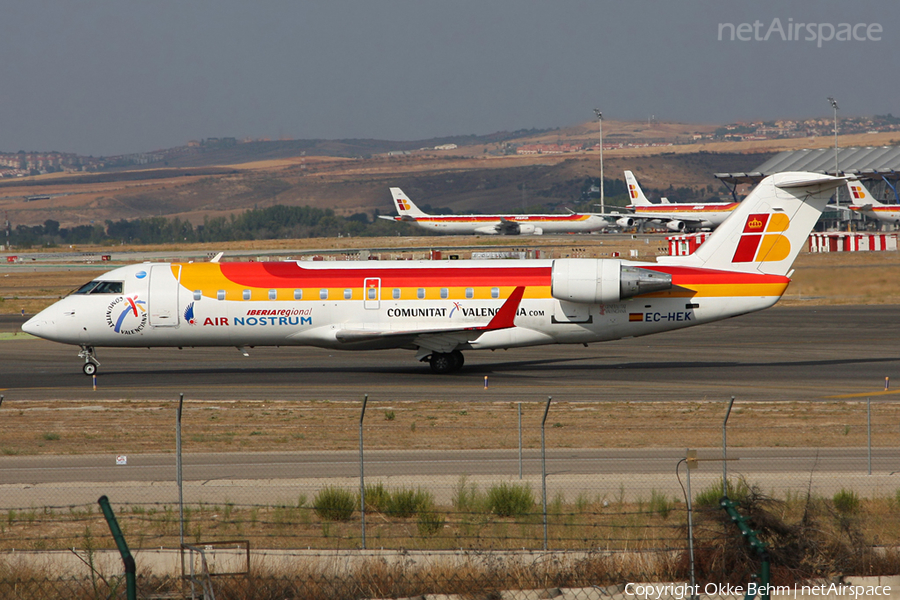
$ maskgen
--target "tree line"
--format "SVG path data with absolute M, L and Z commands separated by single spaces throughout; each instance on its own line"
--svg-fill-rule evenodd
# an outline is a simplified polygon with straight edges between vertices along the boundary
M 154 217 L 131 220 L 106 220 L 104 224 L 81 225 L 63 228 L 58 221 L 48 219 L 41 225 L 30 226 L 20 225 L 10 230 L 9 241 L 14 247 L 22 248 L 70 245 L 86 245 L 193 243 L 272 239 L 292 239 L 318 237 L 362 236 L 423 235 L 425 231 L 405 223 L 393 223 L 377 218 L 372 222 L 364 212 L 345 217 L 337 215 L 330 209 L 278 205 L 270 207 L 249 210 L 237 215 L 204 218 L 204 223 L 195 226 L 189 221 L 178 218 Z

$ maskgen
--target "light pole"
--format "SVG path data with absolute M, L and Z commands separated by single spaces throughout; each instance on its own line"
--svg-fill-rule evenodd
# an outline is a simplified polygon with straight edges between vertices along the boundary
M 831 105 L 833 109 L 834 115 L 834 128 L 835 150 L 835 176 L 838 176 L 838 138 L 837 115 L 838 105 L 836 101 L 832 96 L 827 98 Z
M 839 176 L 838 155 L 838 138 L 837 115 L 838 105 L 836 101 L 833 97 L 827 97 L 828 100 L 833 109 L 834 117 L 834 132 L 835 148 L 834 152 L 835 164 L 835 177 Z M 835 194 L 835 205 L 838 212 L 838 224 L 840 225 L 841 216 L 839 203 L 840 193 L 836 189 Z
M 599 184 L 601 213 L 605 213 L 604 198 L 604 187 L 603 156 L 603 147 L 602 124 L 602 113 L 599 108 L 595 108 L 594 111 L 598 121 L 600 138 L 600 180 Z

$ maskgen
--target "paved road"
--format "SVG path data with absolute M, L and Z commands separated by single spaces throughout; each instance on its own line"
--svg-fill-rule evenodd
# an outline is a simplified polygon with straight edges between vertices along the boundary
M 274 452 L 256 453 L 190 453 L 184 456 L 183 475 L 185 481 L 204 482 L 267 479 L 355 478 L 359 476 L 359 455 L 354 452 Z M 128 456 L 127 464 L 117 466 L 112 455 L 0 457 L 0 484 L 36 485 L 53 483 L 94 482 L 153 482 L 172 481 L 175 476 L 175 455 L 149 455 Z M 516 450 L 491 450 L 417 451 L 367 451 L 365 473 L 367 477 L 423 477 L 496 475 L 510 477 L 518 474 L 518 459 Z M 677 461 L 684 456 L 684 451 L 675 449 L 568 449 L 547 451 L 548 476 L 567 477 L 577 475 L 672 475 Z M 861 474 L 867 470 L 866 448 L 732 448 L 729 452 L 730 471 L 768 474 L 829 472 Z M 872 471 L 887 472 L 900 471 L 900 457 L 895 449 L 875 448 Z M 540 452 L 529 448 L 523 452 L 523 475 L 539 475 L 541 471 Z M 712 462 L 703 471 L 720 471 L 720 451 L 702 450 L 700 457 Z
M 562 401 L 617 401 L 692 400 L 737 395 L 743 400 L 816 400 L 854 394 L 869 394 L 883 388 L 885 375 L 900 383 L 900 306 L 838 306 L 834 307 L 777 307 L 763 312 L 675 332 L 589 346 L 549 346 L 492 352 L 467 352 L 465 369 L 456 375 L 433 376 L 426 364 L 413 362 L 413 352 L 401 350 L 362 353 L 340 352 L 309 348 L 254 348 L 247 359 L 232 348 L 202 349 L 100 349 L 99 391 L 92 391 L 90 380 L 82 374 L 76 348 L 39 340 L 0 339 L 0 394 L 14 400 L 161 399 L 184 393 L 189 399 L 359 399 L 362 395 L 399 400 L 452 400 L 460 398 L 510 401 L 551 396 Z M 5 317 L 2 325 L 9 331 L 19 317 Z M 489 378 L 489 393 L 483 393 L 484 376 Z

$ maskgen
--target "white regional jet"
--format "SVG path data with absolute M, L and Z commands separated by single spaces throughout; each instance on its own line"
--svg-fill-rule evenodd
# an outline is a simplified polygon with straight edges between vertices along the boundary
M 697 325 L 767 308 L 776 303 L 787 287 L 792 264 L 831 195 L 847 179 L 812 173 L 776 173 L 762 181 L 692 256 L 661 257 L 658 263 L 603 259 L 494 261 L 350 262 L 147 263 L 113 269 L 36 315 L 22 326 L 25 332 L 50 340 L 80 346 L 86 375 L 97 372 L 96 347 L 153 347 L 228 346 L 238 347 L 303 345 L 350 350 L 408 348 L 440 374 L 455 371 L 463 365 L 463 350 L 502 349 L 560 343 L 585 344 L 650 334 Z
M 850 203 L 849 210 L 877 220 L 895 225 L 900 225 L 900 205 L 891 205 L 882 203 L 874 198 L 867 188 L 859 181 L 848 181 L 847 185 L 850 198 Z
M 609 224 L 601 215 L 578 213 L 564 214 L 518 214 L 496 215 L 485 214 L 467 215 L 428 215 L 418 208 L 400 188 L 390 188 L 398 213 L 396 217 L 380 215 L 383 220 L 414 222 L 421 227 L 443 233 L 457 234 L 517 235 L 522 234 L 589 233 L 606 228 Z
M 641 221 L 652 221 L 662 223 L 671 231 L 679 231 L 706 229 L 713 229 L 725 221 L 737 207 L 740 203 L 735 202 L 727 203 L 670 203 L 667 199 L 663 199 L 661 204 L 653 204 L 645 196 L 632 172 L 627 170 L 624 172 L 631 202 L 626 208 L 634 212 L 630 215 L 616 214 L 617 218 L 616 223 L 621 227 L 630 227 Z

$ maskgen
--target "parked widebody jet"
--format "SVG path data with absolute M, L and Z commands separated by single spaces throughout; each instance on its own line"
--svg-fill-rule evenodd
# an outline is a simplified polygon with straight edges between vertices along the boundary
M 703 229 L 713 229 L 725 221 L 740 203 L 671 203 L 665 198 L 660 204 L 653 204 L 645 196 L 632 172 L 626 169 L 625 174 L 631 204 L 625 207 L 634 214 L 616 214 L 616 223 L 621 227 L 630 227 L 643 222 L 655 222 L 663 224 L 671 231 L 691 231 Z
M 86 374 L 94 374 L 99 364 L 94 350 L 99 347 L 164 347 L 229 346 L 237 347 L 302 345 L 344 350 L 411 349 L 437 373 L 453 372 L 463 366 L 463 351 L 570 343 L 586 344 L 681 329 L 767 308 L 776 303 L 788 285 L 791 266 L 832 193 L 847 179 L 803 172 L 776 174 L 764 179 L 692 256 L 661 257 L 656 263 L 612 259 L 573 259 L 505 261 L 271 262 L 146 263 L 118 268 L 95 279 L 30 319 L 22 330 L 49 340 L 80 346 Z
M 896 225 L 900 225 L 900 205 L 893 205 L 885 204 L 877 200 L 861 182 L 853 180 L 847 182 L 847 186 L 849 194 L 850 200 L 849 210 L 879 221 Z
M 380 218 L 395 221 L 413 222 L 423 228 L 450 234 L 518 235 L 525 234 L 587 233 L 599 231 L 609 226 L 608 221 L 599 215 L 579 213 L 561 214 L 518 214 L 498 215 L 482 214 L 460 215 L 428 215 L 418 208 L 400 188 L 390 188 L 398 213 L 396 217 L 380 215 Z

